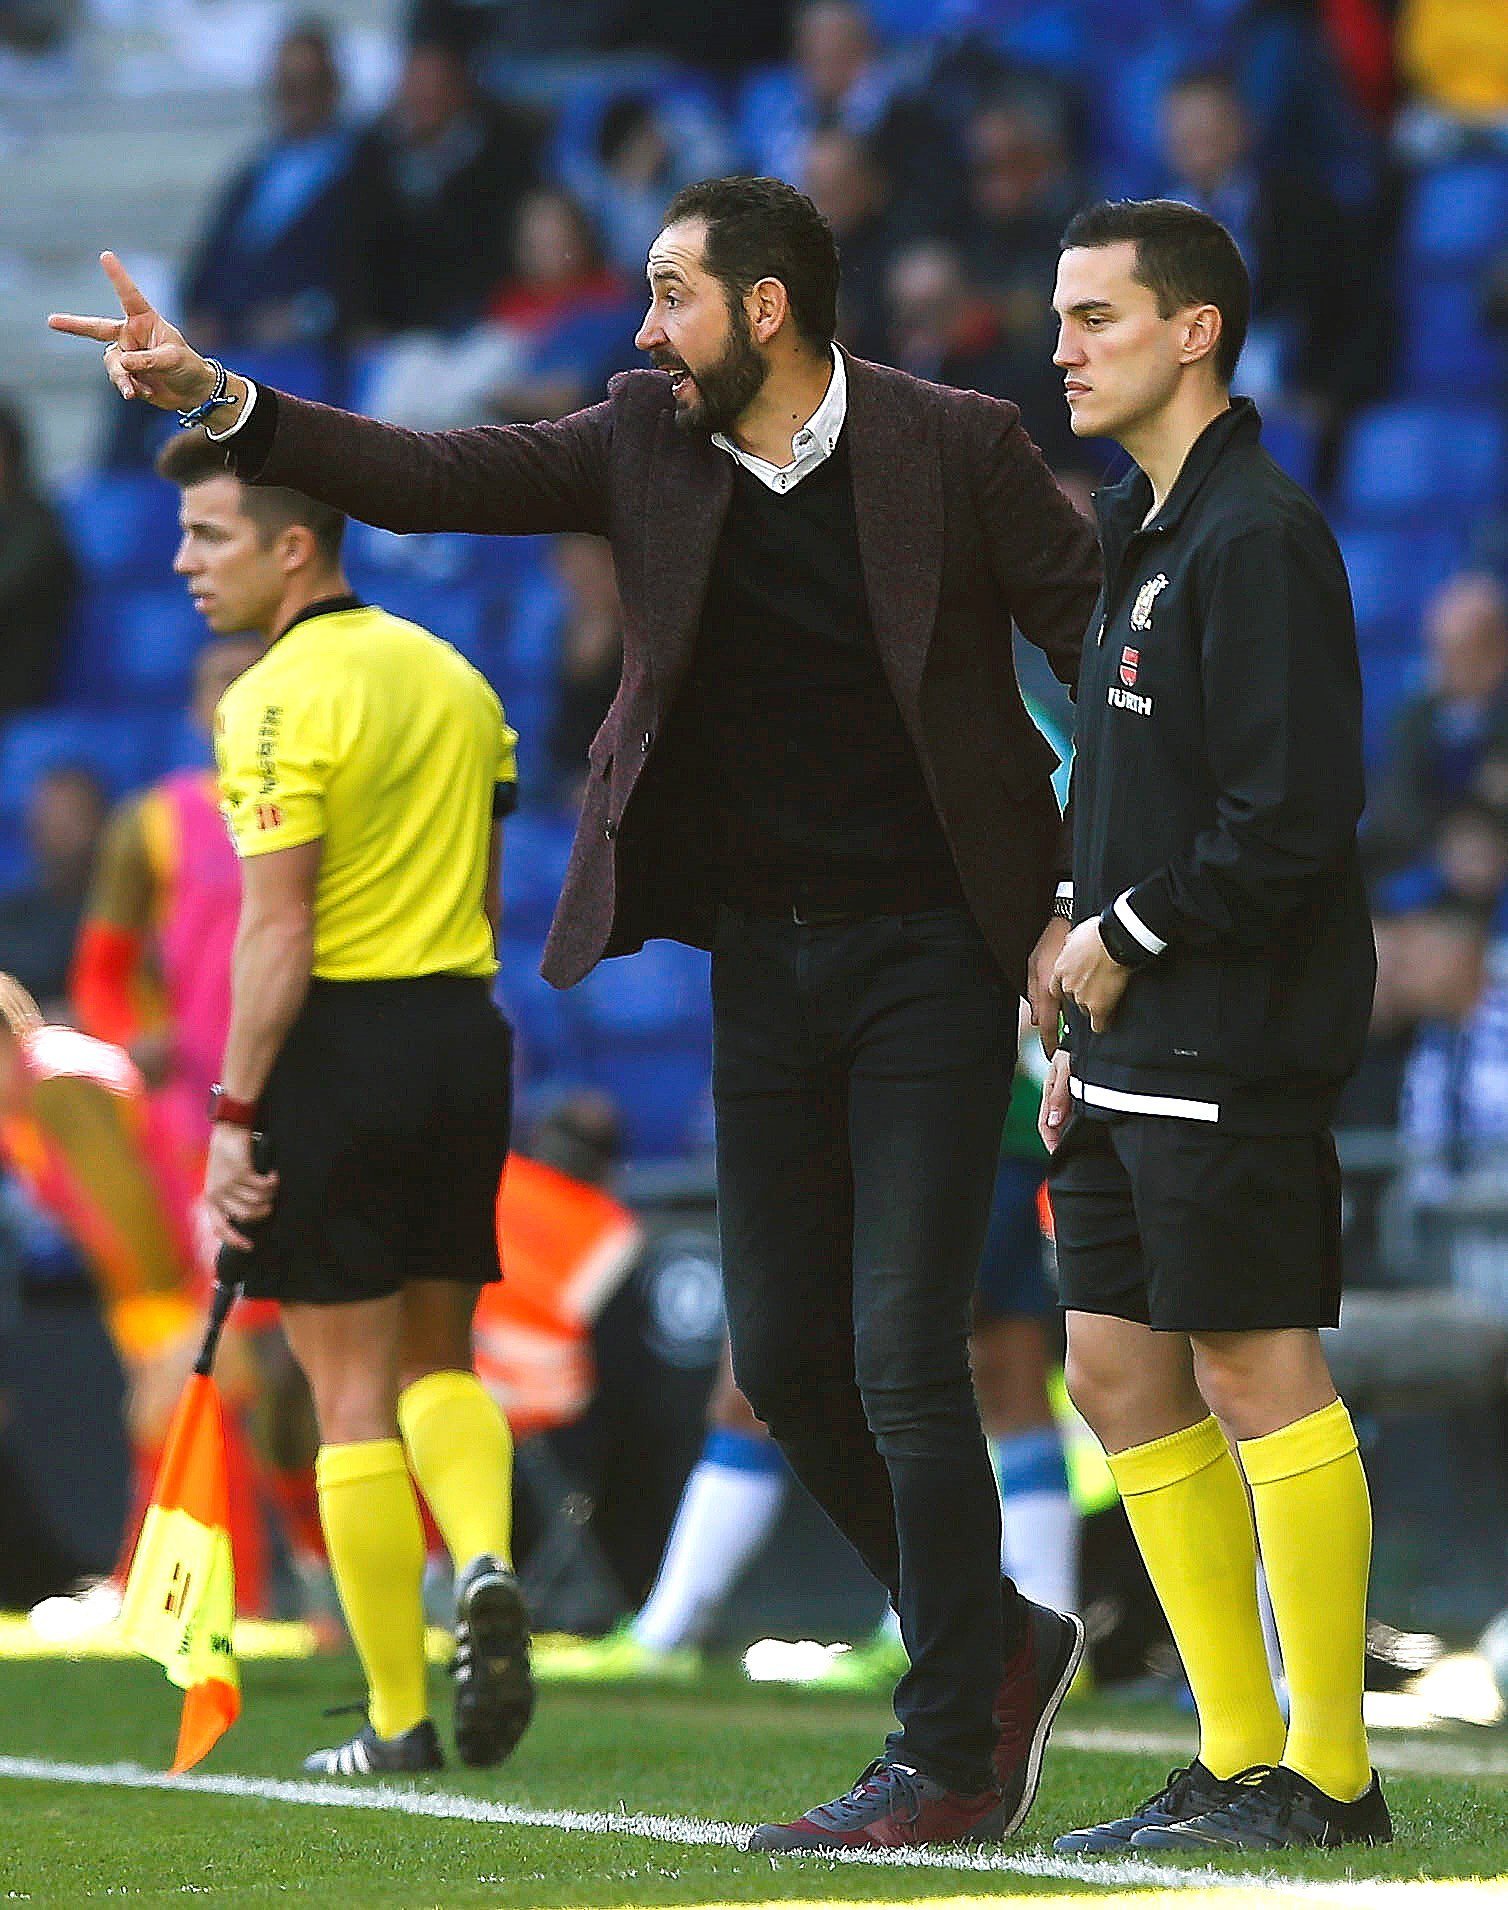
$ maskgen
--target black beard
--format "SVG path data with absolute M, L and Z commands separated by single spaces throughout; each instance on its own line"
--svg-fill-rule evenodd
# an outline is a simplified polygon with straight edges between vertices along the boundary
M 698 402 L 676 408 L 676 424 L 683 430 L 712 434 L 728 432 L 759 393 L 768 375 L 769 365 L 757 349 L 746 315 L 740 305 L 730 308 L 730 337 L 718 361 L 700 371 L 688 367 L 697 387 Z

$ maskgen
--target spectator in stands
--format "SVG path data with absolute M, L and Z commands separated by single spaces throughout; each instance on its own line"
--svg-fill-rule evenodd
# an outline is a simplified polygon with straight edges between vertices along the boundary
M 967 135 L 969 170 L 961 262 L 970 282 L 989 300 L 998 321 L 999 388 L 987 388 L 1020 404 L 1030 431 L 1053 465 L 1083 465 L 1086 450 L 1071 434 L 1060 374 L 1051 366 L 1057 331 L 1051 301 L 1061 233 L 1079 200 L 1081 190 L 1057 105 L 1045 92 L 1019 89 L 986 105 L 971 121 Z
M 91 770 L 77 765 L 59 765 L 42 774 L 31 792 L 26 809 L 26 832 L 34 866 L 33 881 L 0 900 L 0 971 L 13 975 L 36 1000 L 50 1019 L 66 1019 L 68 978 L 73 949 L 107 812 L 105 792 Z
M 919 377 L 1012 400 L 1021 408 L 1024 426 L 1055 470 L 1078 470 L 1085 463 L 1085 447 L 1072 433 L 1060 376 L 1053 368 L 1050 354 L 1021 350 L 1009 332 L 998 306 L 969 279 L 959 248 L 943 239 L 918 240 L 896 254 L 888 276 L 889 330 L 882 357 Z
M 751 145 L 752 170 L 793 181 L 805 178 L 807 146 L 816 132 L 836 126 L 866 139 L 891 183 L 896 202 L 918 221 L 936 222 L 940 202 L 951 197 L 952 147 L 945 127 L 920 93 L 907 89 L 905 69 L 882 55 L 866 8 L 852 0 L 807 0 L 795 17 L 791 65 L 782 75 L 761 77 L 751 95 L 745 130 Z
M 1485 769 L 1508 754 L 1508 596 L 1495 578 L 1485 574 L 1463 574 L 1445 583 L 1429 607 L 1425 627 L 1432 682 L 1400 708 L 1388 757 L 1363 838 L 1372 871 L 1385 874 L 1419 860 L 1433 843 L 1446 812 L 1477 787 Z
M 486 322 L 510 335 L 519 354 L 518 372 L 493 392 L 491 410 L 504 421 L 559 417 L 602 396 L 609 375 L 636 362 L 633 340 L 639 317 L 638 287 L 604 259 L 598 235 L 581 204 L 560 187 L 537 187 L 525 195 L 518 212 L 510 270 L 493 291 L 487 305 Z
M 76 589 L 76 567 L 57 514 L 34 481 L 30 464 L 28 433 L 20 411 L 0 397 L 0 717 L 44 701 L 51 690 L 63 650 L 67 620 Z
M 502 106 L 480 93 L 462 53 L 444 42 L 420 42 L 407 52 L 395 102 L 376 127 L 376 141 L 388 167 L 395 204 L 381 239 L 383 267 L 376 279 L 375 311 L 380 324 L 391 330 L 448 329 L 475 319 L 504 271 L 520 199 L 535 177 L 535 129 L 518 111 Z
M 626 278 L 604 261 L 596 232 L 578 201 L 558 186 L 531 187 L 520 204 L 509 270 L 491 294 L 483 319 L 453 336 L 418 331 L 393 340 L 376 356 L 362 408 L 373 415 L 418 429 L 435 429 L 490 420 L 530 422 L 559 417 L 602 396 L 609 376 L 635 362 L 633 340 L 642 303 Z
M 728 170 L 729 152 L 718 120 L 681 98 L 671 99 L 637 91 L 619 95 L 608 102 L 585 144 L 564 150 L 558 162 L 559 177 L 593 217 L 607 253 L 617 267 L 637 281 L 647 249 L 659 229 L 663 208 L 677 190 L 699 178 L 716 176 Z
M 969 163 L 964 254 L 973 277 L 999 305 L 1003 322 L 1019 338 L 1038 336 L 1052 323 L 1050 303 L 1062 232 L 1081 195 L 1056 102 L 1037 90 L 1018 90 L 985 106 L 972 120 L 965 136 Z
M 814 133 L 806 149 L 803 187 L 827 219 L 840 251 L 839 339 L 860 357 L 883 358 L 885 351 L 885 282 L 898 237 L 890 182 L 870 145 L 861 137 L 836 125 Z
M 1352 228 L 1317 179 L 1258 163 L 1253 125 L 1231 80 L 1217 69 L 1201 69 L 1182 74 L 1166 89 L 1161 104 L 1161 139 L 1166 168 L 1162 196 L 1190 203 L 1218 218 L 1234 235 L 1254 281 L 1252 320 L 1238 375 L 1240 390 L 1262 403 L 1293 387 L 1329 416 L 1369 394 L 1378 379 L 1372 353 L 1381 349 L 1366 310 L 1376 277 L 1375 263 L 1364 258 Z M 1334 289 L 1346 284 L 1348 309 L 1367 330 L 1364 339 L 1348 334 L 1345 350 L 1336 350 L 1333 329 Z
M 329 37 L 321 25 L 300 25 L 278 47 L 269 87 L 271 136 L 220 192 L 186 274 L 183 299 L 192 327 L 215 347 L 330 342 L 369 318 L 372 300 L 366 277 L 383 217 L 382 177 L 369 143 L 340 116 L 340 79 Z
M 563 806 L 579 809 L 587 767 L 587 749 L 611 706 L 619 682 L 622 660 L 622 615 L 611 548 L 599 538 L 565 534 L 552 545 L 552 564 L 563 593 L 561 622 L 558 634 L 556 700 L 547 743 L 552 780 Z

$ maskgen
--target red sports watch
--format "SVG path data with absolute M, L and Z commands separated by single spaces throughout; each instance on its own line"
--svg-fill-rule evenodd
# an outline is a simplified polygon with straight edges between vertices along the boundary
M 233 1099 L 220 1084 L 211 1087 L 208 1104 L 208 1118 L 212 1124 L 224 1124 L 252 1130 L 256 1127 L 259 1109 L 257 1103 Z

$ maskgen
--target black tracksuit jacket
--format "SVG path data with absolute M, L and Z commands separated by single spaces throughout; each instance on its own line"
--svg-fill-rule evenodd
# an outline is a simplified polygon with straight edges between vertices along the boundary
M 1097 497 L 1106 580 L 1086 639 L 1078 697 L 1073 788 L 1074 920 L 1115 912 L 1106 939 L 1126 950 L 1164 945 L 1134 971 L 1112 1024 L 1097 1036 L 1075 1011 L 1067 1034 L 1076 1102 L 1086 1114 L 1166 1114 L 1249 1132 L 1293 1132 L 1324 1126 L 1364 1044 L 1375 978 L 1375 949 L 1355 844 L 1363 802 L 1361 688 L 1349 584 L 1338 548 L 1314 503 L 1261 449 L 1256 408 L 1238 399 L 1201 434 L 1155 520 L 1143 531 L 1152 491 L 1140 470 Z

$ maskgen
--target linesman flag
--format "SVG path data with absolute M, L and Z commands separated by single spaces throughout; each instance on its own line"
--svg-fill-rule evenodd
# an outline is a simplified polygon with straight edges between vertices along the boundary
M 235 1298 L 236 1288 L 218 1284 L 203 1348 L 173 1416 L 149 1505 L 131 1563 L 120 1620 L 124 1641 L 163 1665 L 170 1680 L 186 1692 L 172 1774 L 184 1773 L 202 1759 L 240 1714 L 240 1680 L 233 1645 L 235 1590 L 229 1522 L 227 1469 L 221 1402 L 210 1370 L 223 1323 Z

